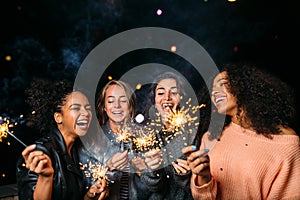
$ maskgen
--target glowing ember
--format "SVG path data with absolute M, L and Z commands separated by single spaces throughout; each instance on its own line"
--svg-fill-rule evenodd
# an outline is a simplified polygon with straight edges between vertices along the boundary
M 6 119 L 4 123 L 0 125 L 0 142 L 2 142 L 2 138 L 7 138 L 8 133 L 7 132 L 9 129 L 9 120 L 7 123 Z M 1 120 L 2 120 L 2 116 L 0 119 Z
M 96 181 L 100 179 L 104 179 L 108 180 L 106 174 L 108 170 L 109 169 L 100 163 L 94 163 L 90 162 L 87 164 L 81 164 L 81 170 L 84 170 L 84 173 L 86 177 L 90 178 L 94 181 Z
M 162 131 L 166 136 L 165 140 L 170 140 L 174 138 L 177 135 L 185 133 L 188 134 L 192 134 L 193 130 L 193 129 L 197 129 L 198 125 L 199 125 L 198 118 L 195 113 L 201 108 L 206 106 L 207 105 L 203 104 L 196 106 L 192 106 L 191 103 L 191 99 L 189 99 L 186 103 L 186 109 L 183 105 L 180 110 L 172 111 L 172 112 L 165 121 L 166 122 L 166 126 L 162 126 L 162 120 L 159 113 L 156 113 L 158 119 L 152 120 L 151 126 L 157 127 L 156 128 L 155 132 L 158 133 L 160 132 L 159 128 L 163 130 Z
M 0 117 L 0 123 L 1 121 L 0 128 L 0 142 L 2 142 L 2 138 L 7 138 L 7 136 L 8 134 L 18 141 L 20 143 L 25 147 L 28 145 L 25 144 L 19 139 L 14 135 L 12 133 L 9 129 L 9 128 L 13 127 L 18 124 L 17 122 L 11 123 L 9 119 L 5 117 L 4 119 L 1 115 Z M 23 116 L 24 115 L 19 116 L 22 118 Z
M 155 135 L 156 134 L 150 133 L 148 135 L 144 134 L 142 134 L 138 137 L 133 138 L 134 151 L 135 150 L 141 152 L 149 150 L 155 146 L 157 142 L 155 138 L 156 138 Z
M 117 142 L 129 142 L 131 139 L 131 131 L 132 131 L 130 127 L 129 126 L 125 126 L 121 128 L 117 131 L 118 137 L 116 138 Z

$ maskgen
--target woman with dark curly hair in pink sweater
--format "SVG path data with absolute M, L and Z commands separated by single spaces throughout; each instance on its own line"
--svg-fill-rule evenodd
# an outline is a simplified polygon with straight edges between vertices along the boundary
M 202 138 L 202 142 L 199 148 L 192 146 L 183 148 L 182 151 L 188 158 L 188 164 L 193 173 L 191 180 L 191 189 L 194 199 L 253 199 L 257 200 L 262 199 L 300 199 L 300 147 L 299 136 L 295 133 L 296 114 L 294 94 L 287 84 L 266 71 L 247 65 L 227 65 L 214 79 L 211 96 L 212 102 L 216 107 L 218 113 L 226 115 L 229 120 L 224 126 L 222 131 L 218 138 L 210 139 L 211 133 L 209 130 Z M 215 143 L 208 153 L 201 156 L 210 143 Z

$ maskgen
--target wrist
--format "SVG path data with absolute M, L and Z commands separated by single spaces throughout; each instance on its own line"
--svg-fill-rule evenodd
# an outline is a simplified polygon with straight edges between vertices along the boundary
M 201 176 L 197 175 L 196 178 L 195 182 L 196 186 L 201 186 L 210 182 L 212 178 L 212 176 L 210 175 L 205 176 Z

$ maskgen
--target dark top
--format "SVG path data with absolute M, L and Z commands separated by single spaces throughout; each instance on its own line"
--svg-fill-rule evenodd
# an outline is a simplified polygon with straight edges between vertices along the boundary
M 160 131 L 156 136 L 158 141 L 161 141 L 159 146 L 163 153 L 163 167 L 157 170 L 147 173 L 143 173 L 140 178 L 142 183 L 143 183 L 144 187 L 148 189 L 143 195 L 140 199 L 154 200 L 192 200 L 193 198 L 191 194 L 190 186 L 191 170 L 187 174 L 181 175 L 177 173 L 171 163 L 171 162 L 176 160 L 177 158 L 186 159 L 186 157 L 181 154 L 181 150 L 184 146 L 185 140 L 183 139 L 184 135 L 183 134 L 172 137 L 173 132 L 164 132 Z M 174 139 L 169 140 L 166 138 L 170 138 L 171 137 Z
M 82 171 L 81 173 L 80 169 L 77 150 L 81 143 L 79 138 L 75 141 L 74 145 L 71 150 L 72 158 L 68 155 L 67 151 L 63 137 L 58 129 L 54 129 L 47 135 L 43 137 L 35 142 L 37 145 L 36 149 L 41 150 L 51 158 L 53 169 L 54 167 L 54 179 L 53 186 L 52 199 L 61 200 L 76 200 L 83 199 L 85 193 L 84 188 Z M 33 193 L 38 179 L 38 175 L 29 171 L 23 164 L 25 161 L 21 155 L 17 163 L 17 170 L 16 174 L 18 190 L 19 200 L 27 199 L 33 199 Z

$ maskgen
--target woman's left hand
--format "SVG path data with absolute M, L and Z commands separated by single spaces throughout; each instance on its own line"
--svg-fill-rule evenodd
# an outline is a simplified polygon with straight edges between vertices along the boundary
M 179 159 L 175 160 L 178 162 L 172 162 L 172 164 L 177 174 L 182 174 L 180 175 L 188 173 L 191 169 L 190 168 L 188 165 L 188 164 L 187 160 Z
M 107 183 L 105 179 L 99 179 L 101 180 L 97 180 L 89 189 L 85 196 L 84 200 L 93 199 L 102 200 L 109 196 L 109 191 L 107 187 Z
M 143 172 L 147 167 L 146 163 L 145 163 L 144 159 L 143 159 L 140 157 L 135 157 L 131 160 L 131 164 L 134 169 L 138 172 Z

